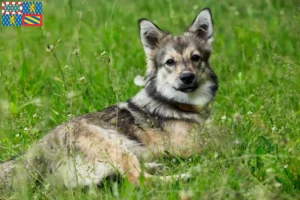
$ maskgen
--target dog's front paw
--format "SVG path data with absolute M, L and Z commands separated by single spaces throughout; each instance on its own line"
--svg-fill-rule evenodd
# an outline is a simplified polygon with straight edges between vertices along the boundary
M 160 163 L 152 162 L 148 162 L 150 163 L 145 163 L 144 165 L 146 169 L 146 170 L 157 171 L 165 169 L 166 169 L 170 168 Z

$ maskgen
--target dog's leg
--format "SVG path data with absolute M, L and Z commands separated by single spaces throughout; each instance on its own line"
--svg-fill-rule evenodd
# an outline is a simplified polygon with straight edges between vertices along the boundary
M 161 176 L 151 175 L 147 175 L 147 178 L 156 179 L 162 180 L 167 182 L 170 181 L 183 180 L 187 180 L 191 178 L 191 175 L 188 173 L 182 173 L 184 174 L 180 174 L 165 176 Z
M 86 130 L 85 128 L 86 133 L 79 136 L 74 144 L 76 149 L 86 158 L 88 162 L 94 163 L 97 162 L 108 163 L 114 168 L 119 171 L 122 175 L 126 176 L 130 182 L 134 184 L 139 185 L 139 178 L 142 172 L 141 166 L 139 161 L 136 155 L 129 151 L 126 145 L 126 139 L 116 131 L 103 129 L 100 127 L 92 125 L 87 125 Z M 152 178 L 156 178 L 167 181 L 172 180 L 185 179 L 189 178 L 189 174 L 184 174 L 169 176 L 155 176 L 144 172 L 143 174 L 146 180 Z
M 142 171 L 138 158 L 131 152 L 127 149 L 126 143 L 128 139 L 124 137 L 116 131 L 103 129 L 100 127 L 92 125 L 86 125 L 85 134 L 81 134 L 76 140 L 74 144 L 76 149 L 86 158 L 87 162 L 95 163 L 96 162 L 100 162 L 109 164 L 114 169 L 119 172 L 123 175 L 127 177 L 129 181 L 135 184 L 139 184 L 139 178 Z
M 167 176 L 151 175 L 147 175 L 146 174 L 147 178 L 155 179 L 159 179 L 164 181 L 181 180 L 186 180 L 190 179 L 191 175 L 188 173 L 182 173 L 184 174 L 179 174 Z M 147 171 L 150 170 L 160 170 L 168 167 L 162 164 L 153 162 L 148 162 L 150 163 L 145 163 L 144 165 Z
M 96 162 L 98 161 L 93 162 L 90 160 L 86 160 L 83 156 L 78 155 L 73 158 L 69 157 L 64 160 L 54 172 L 49 179 L 49 181 L 56 183 L 61 181 L 66 187 L 70 188 L 79 186 L 81 187 L 95 185 L 99 184 L 104 178 L 111 175 L 115 172 L 113 168 L 109 163 L 103 162 Z
M 166 166 L 160 163 L 152 162 L 148 162 L 150 163 L 145 163 L 144 165 L 147 171 L 148 170 L 160 170 L 164 168 L 166 168 Z

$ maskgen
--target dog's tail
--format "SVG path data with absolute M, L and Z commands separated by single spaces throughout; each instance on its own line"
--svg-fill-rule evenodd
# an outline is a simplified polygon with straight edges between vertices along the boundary
M 15 172 L 15 167 L 17 163 L 17 160 L 15 159 L 2 163 L 0 163 L 0 190 L 3 189 L 7 189 L 11 187 L 13 179 Z

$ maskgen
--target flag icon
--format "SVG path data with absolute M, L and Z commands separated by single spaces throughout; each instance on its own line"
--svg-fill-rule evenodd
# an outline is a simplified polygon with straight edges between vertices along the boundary
M 2 2 L 2 26 L 42 26 L 42 2 Z
M 41 26 L 42 24 L 42 15 L 40 14 L 23 14 L 22 17 L 22 25 L 25 26 Z
M 42 2 L 22 2 L 23 4 L 23 13 L 26 14 L 42 14 Z
M 2 15 L 8 14 L 12 15 L 13 14 L 22 14 L 22 2 L 2 2 Z
M 3 15 L 2 16 L 2 26 L 21 26 L 22 24 L 22 15 L 18 14 L 5 14 Z

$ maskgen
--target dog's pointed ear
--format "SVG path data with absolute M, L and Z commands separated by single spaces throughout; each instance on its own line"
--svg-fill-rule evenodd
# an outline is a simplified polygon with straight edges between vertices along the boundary
M 200 39 L 204 40 L 211 41 L 213 40 L 213 23 L 212 19 L 211 10 L 208 8 L 204 8 L 204 9 L 200 11 L 200 12 L 196 17 L 192 23 L 188 28 L 187 31 L 196 34 Z
M 138 22 L 140 31 L 140 35 L 141 41 L 146 52 L 149 50 L 154 49 L 159 43 L 161 38 L 162 38 L 167 34 L 163 31 L 156 25 L 150 21 L 146 19 L 140 19 Z

